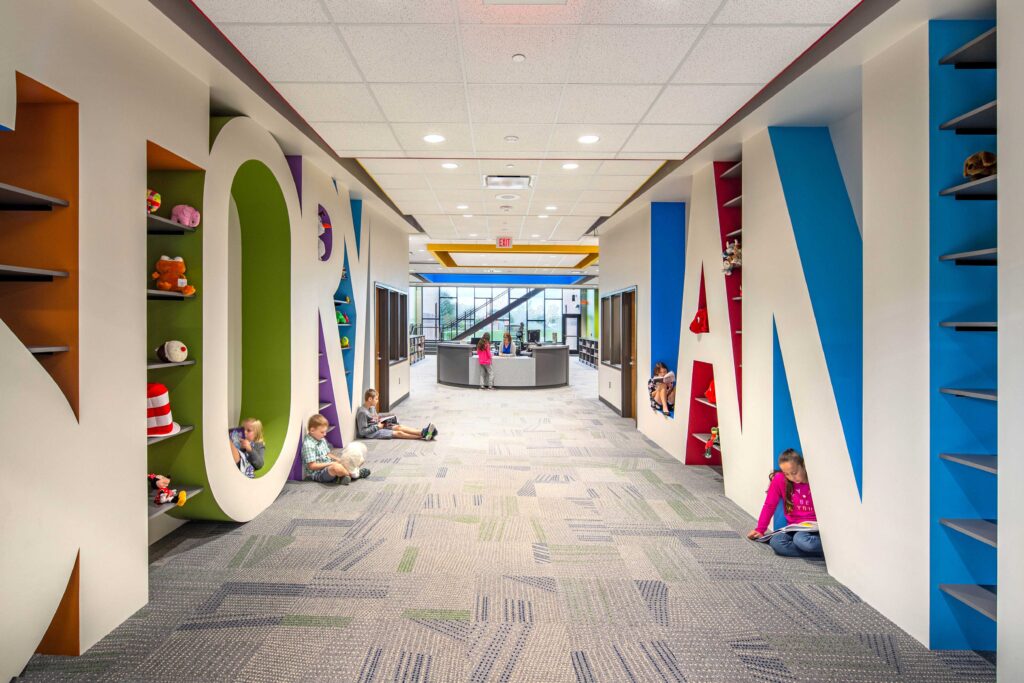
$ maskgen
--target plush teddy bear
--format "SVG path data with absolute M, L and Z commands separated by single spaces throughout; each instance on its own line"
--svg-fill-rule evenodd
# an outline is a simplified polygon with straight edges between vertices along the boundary
M 364 478 L 371 474 L 370 470 L 362 466 L 365 461 L 365 456 L 367 452 L 366 446 L 362 443 L 357 441 L 350 444 L 343 449 L 333 449 L 333 454 L 337 456 L 341 465 L 350 472 L 353 479 Z
M 188 353 L 188 348 L 183 342 L 176 340 L 169 340 L 155 350 L 156 357 L 163 362 L 171 362 L 178 363 L 183 362 L 187 359 Z
M 155 271 L 151 275 L 152 279 L 157 280 L 156 285 L 159 290 L 180 292 L 185 296 L 192 296 L 196 291 L 194 287 L 188 284 L 185 274 L 186 268 L 184 260 L 180 257 L 172 258 L 163 254 L 155 265 Z
M 963 176 L 972 180 L 979 179 L 993 175 L 997 173 L 997 158 L 994 153 L 987 151 L 980 151 L 970 156 L 965 160 L 964 165 Z
M 725 275 L 730 275 L 734 269 L 742 265 L 741 254 L 741 247 L 738 239 L 731 242 L 728 242 L 722 256 L 723 261 L 722 270 Z
M 186 205 L 177 205 L 172 208 L 170 220 L 181 225 L 188 227 L 197 227 L 200 222 L 200 212 L 193 207 Z

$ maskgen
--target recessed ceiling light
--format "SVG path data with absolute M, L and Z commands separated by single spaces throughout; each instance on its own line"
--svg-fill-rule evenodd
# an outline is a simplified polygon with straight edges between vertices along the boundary
M 590 134 L 592 135 L 583 135 L 578 138 L 578 142 L 582 144 L 593 144 L 599 141 L 599 136 Z
M 456 169 L 460 167 L 457 163 L 450 162 L 446 162 L 441 164 L 442 168 L 447 169 Z
M 574 170 L 579 168 L 579 164 L 571 162 L 570 162 L 562 164 L 562 169 L 569 170 Z
M 477 237 L 478 234 L 476 233 L 470 233 L 469 236 L 472 237 Z
M 504 141 L 507 143 L 517 143 L 519 140 L 518 136 L 512 135 L 508 135 L 504 137 Z
M 523 63 L 526 59 L 525 54 L 517 53 L 512 56 L 512 61 L 516 63 Z
M 545 209 L 547 211 L 554 211 L 558 209 L 558 207 L 556 206 L 546 206 Z
M 542 215 L 538 215 L 538 218 L 543 219 L 547 219 L 549 216 L 545 214 L 540 214 Z
M 457 210 L 465 210 L 469 208 L 468 205 L 462 204 L 458 205 L 456 207 Z
M 463 214 L 463 218 L 471 218 L 474 216 L 471 214 Z
M 437 134 L 428 134 L 423 137 L 423 141 L 430 143 L 435 144 L 444 142 L 446 139 L 443 135 Z
M 517 200 L 521 197 L 519 195 L 507 193 L 508 194 L 504 194 L 496 195 L 496 199 L 506 201 L 512 201 Z
M 426 249 L 419 249 L 421 250 L 417 250 L 421 253 L 423 253 L 427 251 Z
M 534 238 L 538 238 L 541 236 L 538 234 L 532 234 L 532 237 Z

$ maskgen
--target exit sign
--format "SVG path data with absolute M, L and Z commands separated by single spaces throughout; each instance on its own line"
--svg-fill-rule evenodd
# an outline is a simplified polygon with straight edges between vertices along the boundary
M 499 248 L 508 249 L 512 248 L 512 237 L 498 237 L 496 241 L 496 247 Z

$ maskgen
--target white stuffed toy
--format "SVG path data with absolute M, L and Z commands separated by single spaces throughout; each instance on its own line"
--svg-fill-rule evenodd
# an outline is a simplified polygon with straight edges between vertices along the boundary
M 183 362 L 187 359 L 188 353 L 188 348 L 184 343 L 178 340 L 169 340 L 155 350 L 155 354 L 160 361 L 178 363 Z
M 363 443 L 357 441 L 351 443 L 343 449 L 334 449 L 333 453 L 338 457 L 341 465 L 350 472 L 353 479 L 369 476 L 370 470 L 362 466 L 365 461 L 367 449 Z

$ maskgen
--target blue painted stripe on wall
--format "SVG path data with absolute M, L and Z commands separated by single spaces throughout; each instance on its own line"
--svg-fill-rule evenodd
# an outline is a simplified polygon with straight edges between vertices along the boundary
M 357 255 L 361 255 L 361 224 L 362 200 L 354 199 L 350 201 L 353 219 L 355 242 Z
M 863 270 L 862 239 L 828 129 L 823 127 L 770 127 L 769 132 L 811 302 L 858 490 L 862 497 L 863 304 Z
M 436 274 L 420 273 L 421 276 L 430 282 L 441 284 L 483 284 L 492 285 L 496 284 L 533 285 L 541 286 L 546 285 L 573 285 L 583 278 L 578 275 L 563 276 L 551 275 L 507 275 L 485 274 L 438 273 Z
M 685 203 L 656 202 L 651 204 L 651 288 L 651 373 L 655 362 L 660 361 L 666 363 L 670 369 L 678 373 L 678 367 L 683 291 L 686 237 L 685 214 Z
M 941 123 L 996 98 L 996 72 L 992 70 L 960 70 L 937 64 L 942 56 L 992 27 L 992 21 L 935 21 L 929 23 L 930 291 L 930 522 L 930 646 L 937 649 L 996 649 L 996 623 L 938 591 L 939 583 L 995 584 L 997 580 L 997 550 L 940 525 L 939 518 L 997 518 L 997 477 L 938 459 L 939 453 L 997 453 L 997 403 L 952 397 L 938 392 L 941 387 L 997 387 L 997 333 L 963 333 L 938 326 L 946 320 L 996 320 L 997 272 L 996 267 L 961 267 L 937 260 L 942 254 L 996 245 L 997 201 L 959 201 L 938 194 L 941 189 L 964 182 L 961 169 L 965 158 L 978 150 L 996 151 L 996 136 L 958 136 L 954 132 L 937 130 Z
M 803 454 L 797 426 L 786 372 L 779 341 L 776 323 L 773 316 L 773 441 L 772 470 L 776 467 L 778 454 L 791 447 Z M 775 528 L 781 528 L 787 524 L 783 511 L 783 505 L 780 501 L 774 516 Z

